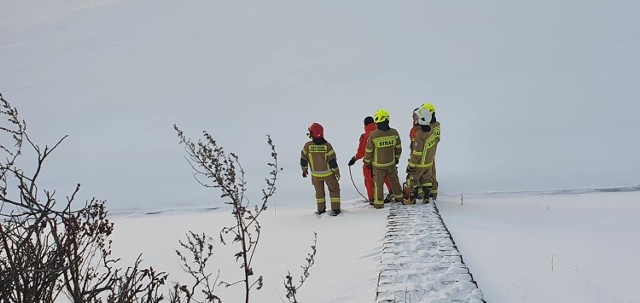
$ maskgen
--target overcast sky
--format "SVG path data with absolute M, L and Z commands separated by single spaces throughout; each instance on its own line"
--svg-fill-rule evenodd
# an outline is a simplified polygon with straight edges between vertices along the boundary
M 343 174 L 343 197 L 356 197 L 346 163 L 355 152 L 364 117 L 383 107 L 391 113 L 391 125 L 401 132 L 407 151 L 412 109 L 427 101 L 435 104 L 443 131 L 437 157 L 438 176 L 444 193 L 621 186 L 640 184 L 639 138 L 640 28 L 638 1 L 346 1 L 163 1 L 159 0 L 34 2 L 0 0 L 0 93 L 18 108 L 34 139 L 42 145 L 55 143 L 61 136 L 70 135 L 50 161 L 43 181 L 64 196 L 78 182 L 83 185 L 83 198 L 107 199 L 113 208 L 145 208 L 218 203 L 218 195 L 200 187 L 193 179 L 172 125 L 176 122 L 190 137 L 199 138 L 201 130 L 209 130 L 229 152 L 236 152 L 247 171 L 250 191 L 257 196 L 267 172 L 268 149 L 265 134 L 272 135 L 284 170 L 279 180 L 277 200 L 281 203 L 313 203 L 313 189 L 308 180 L 300 178 L 299 155 L 308 125 L 316 121 L 324 125 L 326 137 L 335 147 Z M 360 162 L 353 169 L 356 184 L 363 190 Z M 399 169 L 405 168 L 406 151 Z

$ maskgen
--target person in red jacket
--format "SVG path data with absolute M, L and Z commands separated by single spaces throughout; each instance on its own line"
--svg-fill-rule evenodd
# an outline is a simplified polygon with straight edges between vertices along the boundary
M 373 118 L 371 116 L 367 116 L 364 120 L 364 128 L 365 132 L 360 136 L 358 149 L 356 155 L 351 158 L 348 164 L 350 166 L 354 165 L 357 160 L 364 158 L 365 154 L 365 149 L 370 133 L 377 128 Z M 371 203 L 374 201 L 374 185 L 373 174 L 372 170 L 363 163 L 363 174 L 365 182 L 365 186 L 367 190 L 368 201 Z M 391 193 L 391 184 L 387 176 L 384 180 L 389 193 Z M 390 202 L 389 196 L 384 202 Z
M 409 135 L 411 144 L 410 146 L 411 148 L 413 147 L 413 143 L 415 136 L 416 132 L 420 127 L 418 123 L 418 117 L 416 113 L 416 110 L 417 112 L 419 108 L 415 108 L 412 113 L 413 123 L 413 125 L 410 131 Z
M 418 129 L 420 129 L 420 125 L 418 123 L 418 118 L 417 111 L 421 108 L 415 108 L 413 111 L 412 115 L 413 121 L 413 125 L 411 129 L 409 134 L 410 142 L 410 153 L 413 149 L 415 136 Z M 418 199 L 422 199 L 423 195 L 423 190 L 420 186 L 417 197 Z M 407 198 L 408 192 L 404 192 L 405 198 Z M 406 180 L 409 180 L 409 174 L 407 174 Z M 406 181 L 404 185 L 403 183 L 403 188 L 406 184 Z M 403 189 L 403 193 L 405 190 Z

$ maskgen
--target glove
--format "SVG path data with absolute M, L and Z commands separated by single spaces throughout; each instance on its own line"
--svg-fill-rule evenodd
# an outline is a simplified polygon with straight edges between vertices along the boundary
M 356 161 L 356 157 L 354 156 L 353 156 L 348 163 L 348 166 L 350 166 L 354 165 Z
M 307 177 L 308 173 L 308 172 L 305 168 L 302 172 L 302 177 L 305 178 Z
M 414 168 L 413 168 L 409 166 L 407 166 L 406 171 L 407 174 L 412 174 L 414 172 Z
M 369 163 L 365 163 L 365 166 L 369 169 L 371 170 L 372 169 L 372 165 L 369 161 Z
M 334 175 L 337 181 L 341 180 L 340 179 L 340 174 L 339 170 L 335 170 L 337 171 L 334 171 Z
M 396 165 L 399 164 L 399 158 L 395 158 L 395 163 Z

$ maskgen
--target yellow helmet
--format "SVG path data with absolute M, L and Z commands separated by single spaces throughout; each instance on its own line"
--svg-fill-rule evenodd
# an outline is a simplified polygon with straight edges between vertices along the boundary
M 435 106 L 433 104 L 429 103 L 424 103 L 422 106 L 422 108 L 428 109 L 431 114 L 435 113 Z
M 385 121 L 389 121 L 389 115 L 387 111 L 383 109 L 378 109 L 380 110 L 377 110 L 374 116 L 374 122 L 376 123 L 380 123 Z

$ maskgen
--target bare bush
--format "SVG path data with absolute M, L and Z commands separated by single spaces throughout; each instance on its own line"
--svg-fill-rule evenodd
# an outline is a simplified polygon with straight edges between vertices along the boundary
M 25 122 L 19 119 L 18 111 L 0 95 L 0 303 L 72 302 L 121 303 L 139 302 L 151 303 L 167 301 L 173 303 L 207 302 L 220 303 L 221 299 L 214 294 L 215 286 L 222 285 L 229 287 L 238 284 L 244 285 L 245 301 L 249 302 L 250 290 L 262 288 L 262 276 L 255 278 L 252 263 L 260 236 L 261 227 L 256 218 L 266 209 L 268 200 L 273 196 L 278 172 L 277 155 L 270 137 L 268 137 L 273 162 L 267 164 L 272 168 L 263 192 L 262 203 L 251 209 L 244 195 L 246 190 L 243 171 L 235 154 L 227 155 L 206 132 L 205 142 L 191 143 L 176 126 L 182 144 L 186 145 L 190 163 L 197 177 L 206 177 L 207 182 L 199 180 L 204 186 L 220 189 L 228 204 L 232 205 L 236 224 L 222 229 L 219 236 L 223 245 L 229 240 L 240 245 L 235 257 L 243 270 L 244 278 L 238 281 L 226 282 L 208 272 L 206 265 L 213 255 L 213 239 L 203 234 L 188 233 L 186 241 L 180 241 L 181 250 L 176 250 L 183 268 L 194 280 L 191 285 L 178 283 L 163 293 L 169 274 L 142 266 L 142 257 L 138 256 L 133 265 L 126 268 L 116 267 L 120 260 L 111 256 L 111 236 L 114 226 L 107 217 L 106 202 L 93 198 L 84 202 L 78 202 L 79 184 L 75 185 L 68 196 L 58 200 L 55 190 L 40 188 L 40 177 L 50 156 L 64 140 L 64 136 L 51 147 L 38 145 L 30 139 Z M 26 148 L 34 156 L 32 169 L 25 169 L 17 164 Z M 315 242 L 301 282 L 306 278 L 315 254 Z M 299 288 L 290 283 L 287 292 L 293 292 L 293 301 Z
M 302 286 L 310 274 L 309 271 L 311 267 L 315 264 L 315 256 L 317 251 L 316 247 L 317 243 L 317 233 L 314 232 L 314 242 L 312 246 L 311 245 L 312 252 L 308 254 L 308 256 L 306 259 L 306 264 L 302 266 L 303 272 L 299 279 L 299 284 L 295 284 L 293 281 L 293 277 L 289 271 L 287 275 L 284 280 L 284 285 L 287 292 L 286 297 L 290 303 L 300 303 L 296 297 L 298 291 Z
M 79 183 L 74 187 L 70 195 L 60 202 L 53 191 L 39 188 L 38 182 L 46 161 L 53 151 L 62 143 L 66 136 L 61 139 L 52 147 L 36 145 L 26 132 L 26 123 L 18 118 L 18 111 L 0 95 L 0 118 L 3 123 L 0 127 L 0 151 L 2 155 L 0 168 L 0 302 L 53 302 L 64 296 L 71 302 L 159 302 L 163 297 L 158 291 L 159 286 L 164 284 L 167 275 L 152 269 L 140 269 L 140 257 L 133 266 L 123 270 L 115 267 L 118 260 L 112 258 L 109 237 L 113 230 L 113 224 L 108 220 L 104 201 L 94 199 L 77 205 L 76 196 L 80 189 Z M 30 148 L 36 156 L 34 169 L 27 172 L 16 164 L 25 147 Z
M 176 284 L 174 287 L 176 298 L 179 302 L 205 302 L 222 303 L 221 299 L 214 293 L 215 286 L 218 282 L 219 272 L 214 281 L 211 280 L 212 274 L 206 270 L 207 263 L 213 255 L 213 239 L 205 234 L 196 234 L 190 231 L 187 235 L 186 243 L 180 240 L 179 242 L 184 252 L 178 249 L 174 252 L 179 256 L 182 269 L 192 277 L 193 281 L 191 285 L 185 285 Z M 199 300 L 199 296 L 195 296 L 198 292 L 203 294 L 204 298 Z
M 195 142 L 185 136 L 182 130 L 174 125 L 181 143 L 185 146 L 188 162 L 193 170 L 194 176 L 199 183 L 205 187 L 217 189 L 222 192 L 221 198 L 226 199 L 224 203 L 232 206 L 232 214 L 235 219 L 235 225 L 222 228 L 218 238 L 224 246 L 230 238 L 232 244 L 238 244 L 238 251 L 233 255 L 243 271 L 243 279 L 236 281 L 226 281 L 222 280 L 216 284 L 228 287 L 239 284 L 243 285 L 246 303 L 250 302 L 250 294 L 252 289 L 260 290 L 263 285 L 263 276 L 256 277 L 252 264 L 260 238 L 261 228 L 258 218 L 267 208 L 267 202 L 275 194 L 277 175 L 281 170 L 278 166 L 277 153 L 271 137 L 267 134 L 267 142 L 271 150 L 272 162 L 266 163 L 270 168 L 269 177 L 265 179 L 266 187 L 262 189 L 262 201 L 252 209 L 248 200 L 245 196 L 246 189 L 245 174 L 236 154 L 232 153 L 227 154 L 224 150 L 208 132 L 204 131 L 202 139 Z M 199 269 L 204 267 L 202 263 L 206 263 L 205 259 L 200 257 L 204 247 L 201 243 L 205 235 L 195 238 L 199 240 L 187 246 L 181 243 L 183 247 L 192 253 L 193 258 Z M 200 269 L 193 274 L 188 267 L 187 270 L 204 289 L 202 291 L 209 295 L 210 286 L 217 286 L 208 282 L 211 276 L 205 276 Z M 209 302 L 220 302 L 218 297 L 212 298 Z M 178 253 L 184 264 L 187 260 L 183 258 L 184 254 Z M 294 288 L 286 290 L 295 292 L 298 288 Z M 315 256 L 315 245 L 311 247 Z M 189 239 L 195 239 L 192 232 Z M 308 274 L 308 267 L 304 272 Z M 312 262 L 307 264 L 310 268 Z

